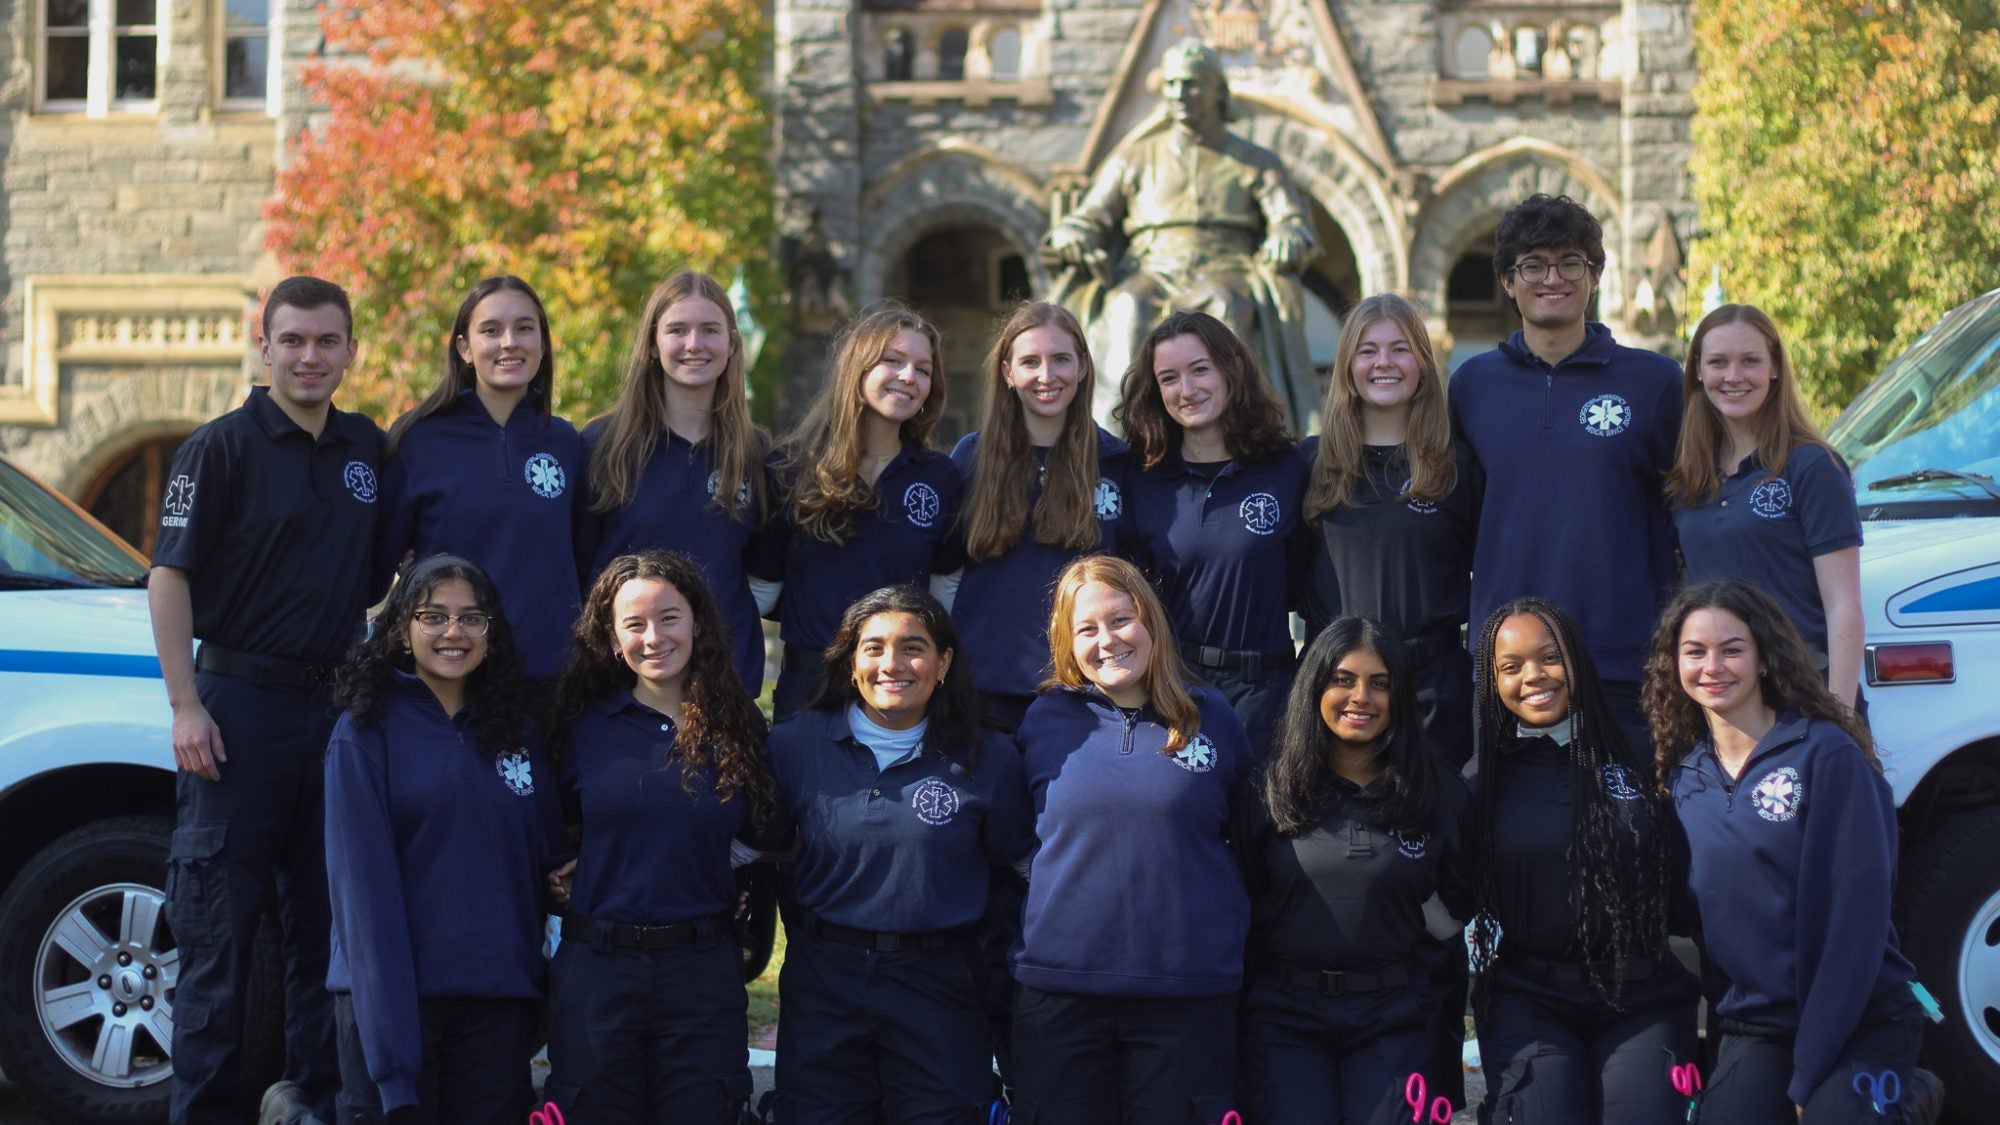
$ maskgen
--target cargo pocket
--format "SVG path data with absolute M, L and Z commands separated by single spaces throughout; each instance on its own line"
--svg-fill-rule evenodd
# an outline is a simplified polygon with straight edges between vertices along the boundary
M 1535 1082 L 1536 1059 L 1532 1055 L 1502 1074 L 1498 1091 L 1493 1094 L 1494 1110 L 1489 1120 L 1483 1113 L 1480 1120 L 1495 1125 L 1539 1125 L 1549 1120 L 1544 1110 L 1543 1092 Z
M 225 942 L 231 924 L 226 882 L 222 874 L 220 857 L 225 841 L 227 825 L 194 823 L 178 826 L 171 836 L 165 892 L 167 921 L 178 945 L 210 949 Z

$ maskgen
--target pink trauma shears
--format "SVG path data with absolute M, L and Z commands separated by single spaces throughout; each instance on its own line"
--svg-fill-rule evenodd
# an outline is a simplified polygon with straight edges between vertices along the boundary
M 1436 1125 L 1448 1125 L 1452 1117 L 1452 1106 L 1448 1099 L 1442 1096 L 1432 1100 L 1427 1099 L 1427 1085 L 1421 1073 L 1413 1072 L 1405 1083 L 1405 1102 L 1412 1110 L 1411 1122 L 1420 1124 L 1426 1121 L 1426 1108 L 1429 1114 L 1428 1121 Z
M 567 1125 L 560 1109 L 552 1102 L 546 1102 L 543 1108 L 530 1113 L 528 1119 L 528 1125 Z

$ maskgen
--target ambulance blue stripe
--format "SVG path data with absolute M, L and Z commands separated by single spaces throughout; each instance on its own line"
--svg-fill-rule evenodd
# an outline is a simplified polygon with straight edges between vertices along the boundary
M 1939 591 L 1904 605 L 1899 612 L 1905 613 L 1930 612 L 1962 612 L 2000 609 L 2000 575 L 1964 584 Z
M 158 678 L 162 675 L 157 657 L 152 656 L 0 649 L 0 673 L 16 673 L 139 678 Z

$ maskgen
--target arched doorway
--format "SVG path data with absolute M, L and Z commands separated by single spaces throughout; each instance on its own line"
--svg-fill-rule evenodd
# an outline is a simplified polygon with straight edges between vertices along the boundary
M 104 467 L 78 497 L 79 505 L 149 558 L 155 545 L 161 501 L 168 469 L 187 434 L 183 433 L 147 439 L 126 450 Z
M 1445 328 L 1450 347 L 1444 363 L 1448 374 L 1468 358 L 1492 349 L 1521 326 L 1521 320 L 1494 271 L 1494 229 L 1488 229 L 1466 241 L 1454 261 L 1445 283 Z M 1591 320 L 1600 319 L 1601 287 L 1592 296 L 1587 316 Z
M 934 440 L 945 448 L 976 426 L 983 403 L 982 364 L 998 326 L 997 319 L 1015 303 L 1032 295 L 1032 282 L 1025 256 L 1009 237 L 993 227 L 975 223 L 959 223 L 934 229 L 918 237 L 891 267 L 885 281 L 885 294 L 898 296 L 932 320 L 944 337 L 943 367 L 948 381 L 948 404 Z

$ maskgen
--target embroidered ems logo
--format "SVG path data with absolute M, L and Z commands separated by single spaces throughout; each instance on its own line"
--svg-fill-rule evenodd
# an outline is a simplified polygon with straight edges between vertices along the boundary
M 903 498 L 903 504 L 907 518 L 914 525 L 925 528 L 932 527 L 941 509 L 941 500 L 936 490 L 926 483 L 918 482 L 908 487 Z
M 1602 768 L 1603 781 L 1607 792 L 1616 799 L 1630 801 L 1639 799 L 1641 795 L 1634 773 L 1624 765 L 1616 763 L 1606 763 Z
M 161 525 L 169 527 L 186 527 L 194 499 L 195 485 L 187 474 L 179 474 L 171 481 L 163 497 Z
M 1218 760 L 1218 753 L 1216 747 L 1205 735 L 1197 734 L 1188 744 L 1172 756 L 1174 763 L 1193 773 L 1205 773 L 1214 770 Z
M 510 754 L 497 758 L 495 764 L 497 774 L 512 792 L 520 796 L 527 796 L 534 793 L 531 761 L 525 749 L 521 748 Z
M 1771 478 L 1759 484 L 1752 492 L 1749 501 L 1750 508 L 1756 515 L 1768 519 L 1782 519 L 1790 513 L 1793 502 L 1793 495 L 1788 482 L 1782 478 Z
M 545 452 L 538 452 L 528 458 L 524 467 L 524 478 L 535 495 L 552 499 L 560 496 L 566 488 L 566 475 L 562 466 L 556 458 Z
M 1428 834 L 1422 834 L 1414 836 L 1405 836 L 1399 833 L 1392 833 L 1398 841 L 1398 853 L 1410 859 L 1424 859 L 1427 852 Z
M 1409 510 L 1419 514 L 1427 515 L 1436 513 L 1438 509 L 1438 504 L 1413 498 L 1405 503 Z M 1413 478 L 1406 478 L 1399 490 L 1399 495 L 1408 495 L 1413 485 Z
M 733 507 L 740 510 L 748 507 L 752 497 L 752 483 L 746 478 L 738 486 Z M 710 498 L 716 498 L 721 485 L 720 471 L 712 471 L 707 478 L 706 488 Z
M 939 826 L 948 824 L 960 809 L 960 799 L 958 793 L 951 785 L 937 778 L 930 778 L 921 783 L 913 793 L 911 803 L 919 819 L 928 825 Z
M 1110 480 L 1100 479 L 1095 489 L 1093 497 L 1095 513 L 1099 520 L 1116 520 L 1122 513 L 1122 493 L 1116 484 Z
M 1579 414 L 1579 420 L 1586 432 L 1599 437 L 1615 436 L 1628 428 L 1633 417 L 1629 404 L 1622 396 L 1607 393 L 1596 396 L 1585 403 Z
M 1767 774 L 1758 782 L 1752 794 L 1758 814 L 1765 819 L 1775 822 L 1790 821 L 1798 815 L 1804 798 L 1804 788 L 1796 770 L 1791 767 L 1782 767 Z
M 1266 492 L 1257 492 L 1249 495 L 1239 504 L 1239 513 L 1247 530 L 1259 535 L 1271 535 L 1276 532 L 1282 520 L 1281 507 L 1276 497 Z
M 374 469 L 361 461 L 350 461 L 345 467 L 343 473 L 343 483 L 355 498 L 365 503 L 374 503 L 377 498 L 377 479 Z

